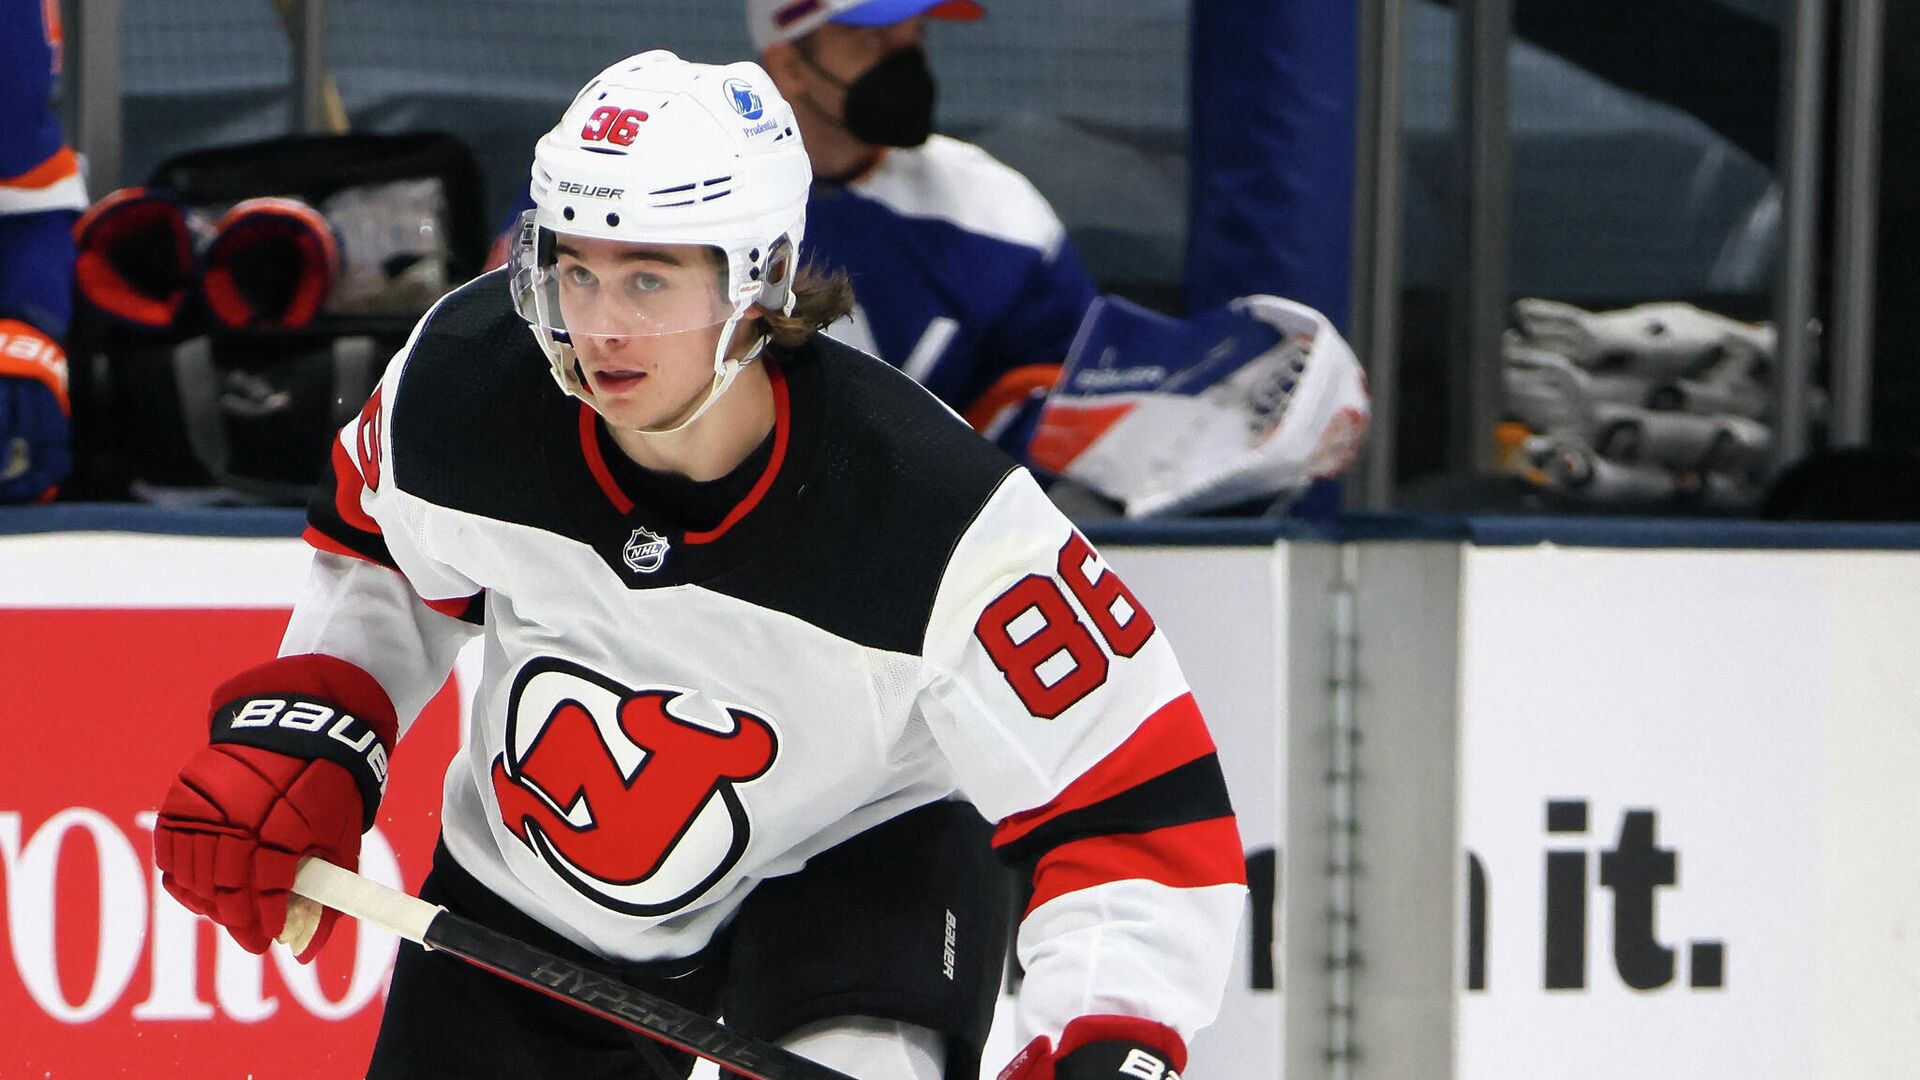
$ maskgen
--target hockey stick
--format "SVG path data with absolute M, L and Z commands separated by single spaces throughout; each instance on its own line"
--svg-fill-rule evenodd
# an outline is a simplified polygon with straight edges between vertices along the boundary
M 752 1080 L 852 1080 L 845 1074 L 731 1030 L 702 1014 L 645 992 L 452 913 L 447 910 L 324 861 L 307 857 L 299 864 L 282 941 L 301 949 L 317 925 L 319 908 L 296 900 L 306 898 L 433 950 L 437 950 L 672 1047 L 712 1062 Z
M 350 123 L 339 88 L 331 71 L 323 70 L 322 102 L 327 132 L 331 134 L 344 134 L 350 132 Z M 295 27 L 296 12 L 293 0 L 273 0 L 283 30 L 290 47 L 297 45 Z

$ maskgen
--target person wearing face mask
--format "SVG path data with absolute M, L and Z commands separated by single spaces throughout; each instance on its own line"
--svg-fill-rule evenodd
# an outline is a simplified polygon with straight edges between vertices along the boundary
M 818 263 L 847 272 L 864 304 L 828 333 L 900 367 L 981 430 L 1018 452 L 1020 439 L 1003 431 L 1019 414 L 1018 406 L 1051 387 L 1096 290 L 1055 211 L 1025 177 L 972 144 L 932 132 L 937 93 L 922 42 L 926 19 L 975 20 L 985 13 L 975 0 L 746 0 L 748 30 L 763 66 L 794 106 L 816 177 L 807 212 Z
M 746 13 L 750 36 L 772 80 L 793 103 L 815 178 L 806 207 L 815 265 L 847 271 L 861 300 L 851 315 L 830 327 L 827 333 L 900 368 L 1016 456 L 1022 456 L 1033 405 L 1053 385 L 1078 327 L 1097 292 L 1055 211 L 1025 177 L 972 144 L 932 132 L 937 92 L 922 43 L 925 19 L 973 20 L 985 14 L 975 0 L 748 0 Z M 511 221 L 496 244 L 492 266 L 503 262 L 514 230 Z

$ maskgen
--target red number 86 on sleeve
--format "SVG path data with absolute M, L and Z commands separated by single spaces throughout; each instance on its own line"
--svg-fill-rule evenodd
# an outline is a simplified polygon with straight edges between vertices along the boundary
M 1115 573 L 1104 567 L 1096 579 L 1086 572 L 1095 555 L 1087 541 L 1076 530 L 1058 553 L 1057 574 L 1084 608 L 1100 638 L 1086 628 L 1052 575 L 1028 574 L 987 605 L 976 623 L 975 635 L 1032 716 L 1054 719 L 1106 682 L 1110 663 L 1101 642 L 1118 658 L 1134 657 L 1156 630 L 1153 620 Z M 1037 625 L 1016 641 L 1013 625 L 1029 612 L 1038 612 Z

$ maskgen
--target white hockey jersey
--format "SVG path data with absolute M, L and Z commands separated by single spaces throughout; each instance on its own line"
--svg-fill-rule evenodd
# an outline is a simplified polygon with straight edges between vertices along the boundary
M 1029 477 L 897 370 L 819 335 L 802 349 L 768 351 L 778 418 L 769 440 L 722 485 L 738 497 L 700 529 L 677 523 L 674 485 L 653 484 L 613 448 L 595 412 L 558 390 L 496 271 L 451 294 L 427 315 L 332 454 L 332 480 L 311 506 L 312 580 L 288 627 L 281 653 L 328 652 L 366 668 L 389 690 L 405 727 L 442 683 L 461 644 L 482 634 L 485 663 L 462 753 L 446 775 L 443 834 L 451 854 L 483 884 L 581 946 L 627 961 L 684 956 L 703 946 L 759 880 L 796 871 L 814 854 L 908 809 L 958 794 L 999 824 L 995 847 L 1034 876 L 1034 897 L 1020 927 L 1020 1038 L 1053 1037 L 1078 1015 L 1115 1014 L 1155 1020 L 1188 1037 L 1215 1016 L 1244 902 L 1244 859 L 1211 741 L 1163 633 Z

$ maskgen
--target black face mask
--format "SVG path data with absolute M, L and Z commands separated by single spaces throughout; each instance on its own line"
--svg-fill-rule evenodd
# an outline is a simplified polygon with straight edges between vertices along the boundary
M 923 48 L 909 45 L 890 53 L 850 83 L 845 83 L 844 128 L 863 142 L 879 146 L 912 147 L 922 145 L 931 134 L 936 88 Z

